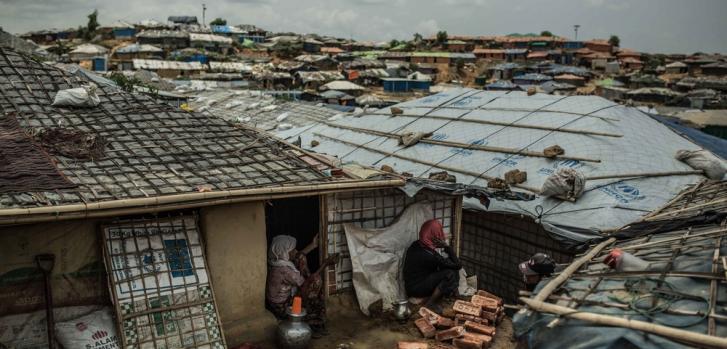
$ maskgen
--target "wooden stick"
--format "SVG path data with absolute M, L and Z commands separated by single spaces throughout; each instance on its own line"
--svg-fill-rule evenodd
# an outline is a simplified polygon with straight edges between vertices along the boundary
M 620 303 L 607 302 L 584 299 L 579 299 L 567 296 L 551 295 L 548 300 L 561 301 L 575 301 L 580 302 L 583 304 L 617 308 L 622 309 L 630 309 L 629 305 Z M 663 313 L 669 314 L 693 316 L 702 316 L 706 313 L 700 312 L 687 311 L 676 309 L 666 309 Z M 532 295 L 532 292 L 521 290 L 518 292 L 519 296 L 528 297 Z M 727 316 L 723 315 L 715 314 L 714 318 L 722 320 L 727 320 Z
M 688 194 L 694 193 L 697 190 L 705 183 L 707 182 L 707 179 L 704 179 L 692 188 L 688 190 L 684 190 L 676 196 L 671 200 L 657 209 L 648 214 L 643 217 L 641 221 L 652 216 L 656 215 L 660 213 L 665 209 L 669 207 L 676 202 L 680 200 Z
M 553 157 L 546 156 L 543 152 L 523 151 L 513 148 L 494 147 L 456 142 L 429 139 L 423 138 L 418 142 L 466 149 L 471 150 L 477 150 L 486 151 L 509 154 L 524 155 L 524 156 L 571 160 L 600 163 L 601 161 L 598 159 L 561 155 Z M 347 126 L 329 123 L 323 123 L 330 127 L 360 132 L 395 139 L 399 139 L 402 135 L 381 131 Z
M 613 316 L 597 314 L 581 311 L 575 309 L 564 307 L 525 297 L 521 297 L 520 300 L 533 310 L 550 313 L 575 319 L 603 325 L 621 327 L 650 333 L 680 341 L 684 341 L 702 346 L 715 347 L 727 347 L 727 338 L 706 335 L 647 322 L 622 318 Z
M 674 241 L 682 240 L 682 236 L 677 237 L 669 238 L 657 241 L 648 242 L 640 244 L 628 246 L 618 247 L 622 250 L 628 250 L 637 249 L 649 246 L 657 245 Z M 718 229 L 710 230 L 708 231 L 689 235 L 686 239 L 692 239 L 714 234 L 721 234 L 727 232 L 727 229 L 720 228 Z
M 682 209 L 666 212 L 644 219 L 644 221 L 651 221 L 659 219 L 669 215 L 696 210 L 709 206 L 722 203 L 727 202 L 727 198 L 723 198 L 721 199 L 697 205 Z
M 489 176 L 483 174 L 458 168 L 452 167 L 410 157 L 385 151 L 360 144 L 346 141 L 317 133 L 313 135 L 326 139 L 373 152 L 397 158 L 404 160 L 445 170 L 450 172 L 459 173 L 489 180 L 496 178 Z M 513 184 L 512 186 L 538 194 L 540 194 L 540 189 L 524 186 L 521 184 Z
M 680 171 L 658 172 L 632 173 L 597 176 L 587 176 L 586 179 L 589 180 L 594 180 L 613 179 L 635 177 L 655 177 L 672 176 L 695 175 L 701 175 L 705 173 L 701 170 L 691 170 L 689 171 Z
M 605 241 L 604 241 L 592 248 L 589 252 L 572 263 L 555 278 L 549 281 L 538 293 L 533 299 L 536 301 L 542 301 L 548 298 L 551 294 L 556 289 L 584 264 L 588 262 L 608 245 L 609 245 L 617 240 L 615 238 L 611 238 Z
M 601 132 L 576 129 L 558 128 L 527 124 L 515 124 L 511 123 L 494 121 L 473 119 L 455 118 L 451 117 L 428 115 L 423 116 L 411 116 L 411 117 L 447 120 L 470 123 L 509 127 L 518 128 L 533 129 L 566 133 L 612 137 L 619 138 L 624 135 Z M 398 117 L 403 115 L 397 115 Z M 408 116 L 407 114 L 402 116 Z

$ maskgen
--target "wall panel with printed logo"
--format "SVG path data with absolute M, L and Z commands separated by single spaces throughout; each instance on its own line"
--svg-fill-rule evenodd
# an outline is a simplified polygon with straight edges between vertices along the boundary
M 196 216 L 178 216 L 158 219 L 121 221 L 103 227 L 104 251 L 105 262 L 116 309 L 121 337 L 125 348 L 226 348 L 205 258 L 205 251 L 198 229 Z

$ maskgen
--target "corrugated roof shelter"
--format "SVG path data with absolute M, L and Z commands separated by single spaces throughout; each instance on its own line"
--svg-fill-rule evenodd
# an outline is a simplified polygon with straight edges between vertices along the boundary
M 542 281 L 531 297 L 520 299 L 529 305 L 531 312 L 523 310 L 514 317 L 515 328 L 522 336 L 521 342 L 532 348 L 574 348 L 578 349 L 628 347 L 650 349 L 695 347 L 714 348 L 727 346 L 727 312 L 723 306 L 727 274 L 727 181 L 705 181 L 687 189 L 667 205 L 647 215 L 643 221 L 625 228 L 609 239 L 596 244 L 581 258 L 553 277 Z M 616 256 L 613 267 L 608 266 L 609 255 Z
M 233 123 L 240 123 L 264 130 L 272 130 L 311 125 L 320 120 L 326 120 L 340 113 L 332 109 L 307 103 L 278 100 L 268 95 L 263 95 L 254 91 L 209 91 L 198 94 L 189 104 L 194 110 L 205 112 L 221 117 Z

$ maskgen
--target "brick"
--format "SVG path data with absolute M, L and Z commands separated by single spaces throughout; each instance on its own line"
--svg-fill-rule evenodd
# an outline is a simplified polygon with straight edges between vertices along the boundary
M 504 174 L 504 179 L 507 184 L 519 184 L 524 182 L 527 181 L 527 172 L 521 171 L 517 169 L 512 169 L 514 170 L 509 171 Z
M 498 317 L 498 313 L 496 312 L 482 311 L 480 315 L 481 318 L 486 319 L 489 323 L 493 324 L 497 321 Z
M 499 307 L 498 300 L 487 297 L 476 295 L 471 296 L 471 302 L 472 304 L 481 306 L 483 310 L 496 313 Z
M 453 304 L 453 309 L 457 312 L 468 315 L 479 316 L 482 311 L 481 307 L 465 301 L 458 300 Z
M 436 330 L 433 325 L 429 323 L 427 319 L 423 318 L 420 318 L 416 320 L 415 319 L 414 323 L 416 327 L 417 327 L 424 338 L 431 338 L 435 336 L 436 332 Z
M 397 345 L 397 349 L 428 349 L 428 344 L 424 342 L 403 341 L 399 341 Z
M 449 344 L 443 343 L 436 343 L 430 348 L 433 349 L 455 349 L 455 347 Z
M 454 326 L 454 321 L 451 319 L 446 317 L 440 316 L 436 323 L 434 325 L 435 327 L 440 328 L 450 328 Z
M 437 323 L 441 317 L 440 315 L 433 311 L 425 307 L 421 307 L 418 312 L 421 317 L 426 319 L 429 323 L 433 325 Z
M 478 323 L 471 321 L 465 321 L 464 326 L 465 330 L 471 333 L 477 333 L 484 334 L 490 336 L 494 336 L 497 328 L 490 326 Z
M 459 326 L 457 327 L 452 327 L 452 328 L 437 332 L 435 337 L 437 341 L 445 341 L 449 340 L 463 336 L 465 332 L 464 327 Z
M 480 317 L 475 317 L 470 315 L 458 314 L 454 317 L 461 322 L 470 321 L 487 325 L 489 322 L 488 320 Z
M 466 332 L 463 337 L 465 339 L 473 339 L 473 340 L 481 342 L 483 344 L 488 344 L 492 341 L 492 337 L 488 335 L 483 334 Z
M 458 338 L 453 340 L 453 343 L 456 348 L 461 349 L 481 349 L 482 347 L 482 342 L 469 338 Z
M 504 303 L 502 298 L 495 295 L 491 293 L 484 290 L 478 290 L 476 294 L 480 296 L 486 297 L 494 299 L 498 301 L 498 305 L 502 306 L 503 304 Z

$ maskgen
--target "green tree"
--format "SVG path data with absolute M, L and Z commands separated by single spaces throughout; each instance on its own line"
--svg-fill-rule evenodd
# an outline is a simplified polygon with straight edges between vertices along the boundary
M 444 44 L 448 39 L 448 35 L 446 31 L 438 31 L 436 35 L 436 42 L 441 45 L 442 44 Z
M 457 59 L 456 62 L 456 67 L 458 72 L 462 72 L 464 70 L 465 64 L 463 60 L 461 59 Z
M 217 17 L 219 18 L 217 18 L 210 22 L 210 25 L 220 25 L 222 26 L 227 25 L 227 21 L 224 19 Z
M 615 47 L 620 47 L 620 39 L 619 37 L 615 35 L 611 35 L 608 41 L 609 43 L 610 44 Z
M 86 27 L 85 36 L 86 39 L 89 40 L 93 38 L 97 29 L 99 26 L 99 24 L 97 20 L 98 15 L 98 11 L 95 9 L 92 13 L 87 16 L 88 18 L 88 22 Z
M 401 42 L 395 39 L 392 39 L 389 44 L 389 48 L 394 48 L 400 45 L 401 43 Z
M 552 32 L 551 32 L 547 30 L 540 32 L 540 36 L 552 37 L 553 36 Z
M 416 32 L 413 36 L 413 40 L 415 44 L 417 44 L 422 41 L 423 41 L 423 36 L 421 34 L 417 33 Z

